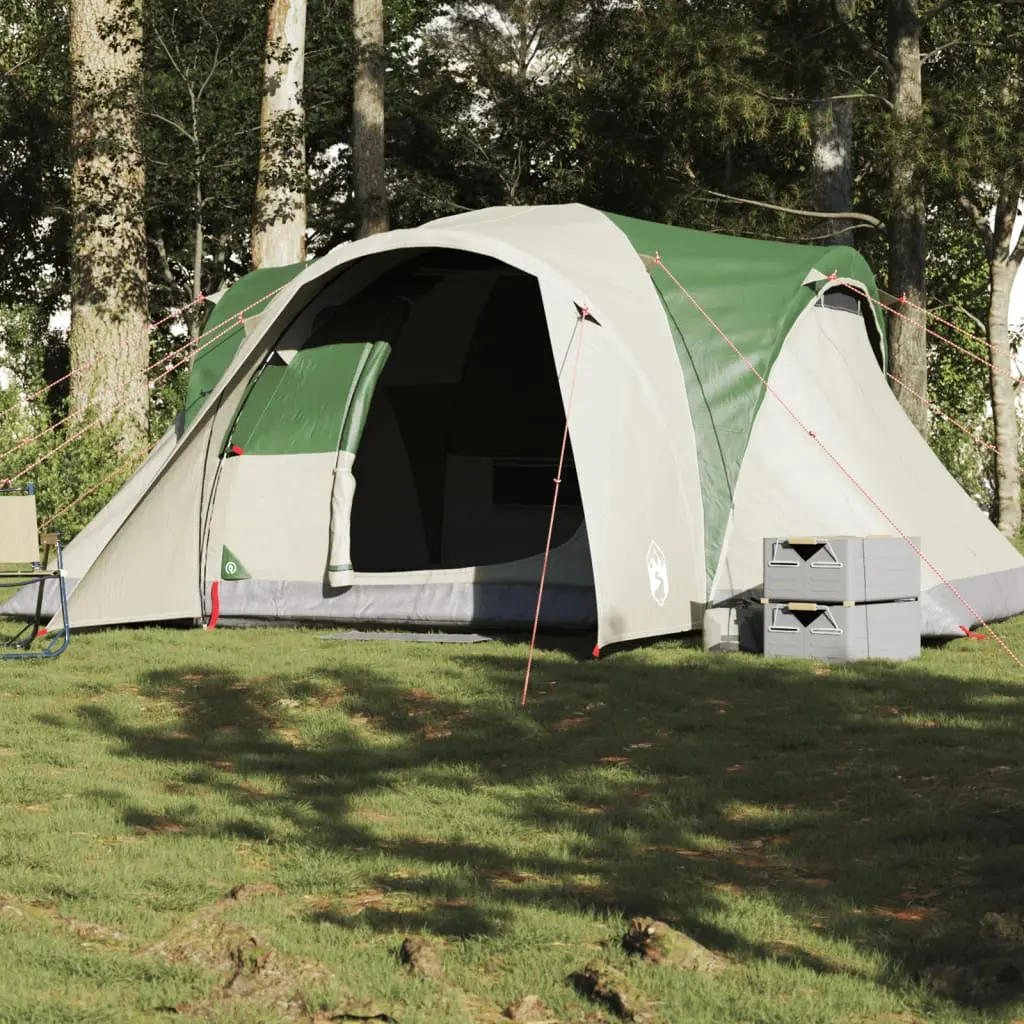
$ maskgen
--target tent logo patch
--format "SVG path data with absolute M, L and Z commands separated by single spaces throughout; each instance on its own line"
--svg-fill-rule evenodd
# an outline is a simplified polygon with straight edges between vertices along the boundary
M 652 541 L 648 549 L 646 559 L 651 594 L 655 602 L 662 608 L 665 604 L 670 592 L 666 556 L 658 544 Z
M 226 580 L 243 580 L 251 578 L 246 568 L 239 558 L 226 546 L 222 550 L 221 573 L 221 579 Z

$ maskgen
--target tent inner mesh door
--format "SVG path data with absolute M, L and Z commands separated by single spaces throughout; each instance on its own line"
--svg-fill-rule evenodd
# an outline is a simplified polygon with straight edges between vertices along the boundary
M 353 471 L 357 483 L 352 516 L 352 561 L 357 572 L 389 572 L 491 565 L 537 554 L 543 550 L 565 417 L 537 279 L 482 257 L 434 251 L 425 255 L 410 272 L 417 284 L 402 291 L 417 296 L 373 397 Z M 553 545 L 567 541 L 584 521 L 571 448 L 562 484 Z

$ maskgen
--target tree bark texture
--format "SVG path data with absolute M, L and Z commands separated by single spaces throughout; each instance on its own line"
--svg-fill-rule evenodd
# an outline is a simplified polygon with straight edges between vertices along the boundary
M 987 325 L 987 337 L 990 348 L 990 387 L 995 432 L 997 520 L 999 531 L 1012 538 L 1019 533 L 1021 524 L 1021 501 L 1019 435 L 1009 321 L 1010 297 L 1014 282 L 1024 257 L 1024 242 L 1012 248 L 1012 236 L 1021 194 L 1020 188 L 1001 191 L 996 208 L 989 255 L 990 291 Z
M 898 297 L 903 296 L 921 310 L 904 303 L 889 319 L 890 368 L 897 381 L 892 381 L 893 389 L 906 413 L 918 430 L 927 438 L 929 422 L 928 406 L 912 393 L 927 395 L 927 353 L 924 309 L 927 301 L 925 272 L 926 244 L 925 195 L 917 173 L 916 138 L 923 115 L 921 29 L 916 0 L 888 0 L 888 58 L 891 65 L 890 94 L 895 131 L 891 173 L 892 196 L 888 230 L 889 250 L 888 289 Z
M 260 162 L 252 237 L 252 259 L 254 268 L 292 265 L 305 260 L 307 220 L 303 90 L 307 0 L 269 0 L 260 127 Z
M 140 119 L 142 92 L 142 35 L 141 0 L 70 0 L 70 53 L 72 73 L 72 178 L 71 324 L 72 408 L 83 413 L 88 407 L 104 422 L 116 422 L 123 445 L 131 444 L 147 430 L 149 395 L 145 369 L 148 361 L 147 254 L 144 216 L 145 178 Z
M 357 237 L 361 238 L 389 230 L 389 218 L 386 175 L 384 121 L 384 25 L 382 0 L 353 0 L 353 8 L 356 54 L 353 109 L 352 154 Z
M 812 112 L 812 171 L 814 178 L 816 197 L 815 207 L 824 212 L 842 212 L 851 210 L 853 205 L 853 101 L 848 99 L 817 102 Z M 848 221 L 835 221 L 834 225 L 835 233 L 828 244 L 854 246 L 854 233 Z

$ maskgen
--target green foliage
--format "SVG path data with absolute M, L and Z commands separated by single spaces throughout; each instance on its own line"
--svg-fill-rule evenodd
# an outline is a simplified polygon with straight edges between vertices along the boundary
M 35 484 L 40 521 L 60 532 L 65 542 L 73 538 L 94 516 L 141 463 L 151 443 L 165 431 L 182 403 L 184 378 L 180 372 L 171 376 L 164 386 L 153 390 L 149 438 L 130 450 L 122 449 L 116 427 L 98 424 L 91 409 L 83 416 L 68 416 L 67 383 L 49 388 L 48 382 L 59 378 L 67 364 L 66 338 L 59 332 L 49 331 L 45 314 L 37 306 L 0 307 L 0 373 L 10 386 L 0 391 L 0 480 L 12 479 L 15 486 Z M 183 339 L 179 336 L 172 344 L 180 345 Z
M 144 451 L 121 453 L 118 448 L 119 433 L 111 427 L 90 426 L 78 420 L 71 422 L 61 431 L 52 431 L 36 440 L 30 440 L 47 429 L 46 421 L 29 410 L 4 415 L 0 425 L 0 477 L 12 479 L 15 487 L 31 483 L 36 487 L 37 507 L 41 524 L 60 533 L 65 543 L 71 540 L 113 496 L 128 477 L 141 463 Z M 76 438 L 64 448 L 59 447 L 72 438 Z
M 938 414 L 932 417 L 929 441 L 937 455 L 969 495 L 983 508 L 991 511 L 994 493 L 992 452 L 983 446 L 993 444 L 994 436 L 988 408 L 989 398 L 988 368 L 983 361 L 989 357 L 984 328 L 988 283 L 985 255 L 981 239 L 963 220 L 946 218 L 932 223 L 932 254 L 929 269 L 932 292 L 945 300 L 934 304 L 933 311 L 958 329 L 934 320 L 929 326 L 959 347 L 933 340 L 929 348 L 929 390 L 932 401 L 962 426 L 957 426 Z M 975 359 L 959 349 L 972 353 Z
M 208 294 L 216 291 L 248 269 L 248 248 L 259 154 L 259 117 L 265 30 L 264 5 L 235 0 L 154 0 L 146 5 L 146 149 L 149 202 L 147 224 L 151 245 L 151 314 L 156 320 L 169 308 L 192 300 L 196 269 Z M 197 232 L 201 250 L 197 263 Z
M 975 200 L 983 210 L 993 205 L 999 190 L 1008 179 L 1024 185 L 1024 162 L 1019 143 L 1024 126 L 1024 12 L 1018 4 L 955 4 L 946 18 L 950 47 L 938 56 L 931 94 L 939 159 L 935 168 L 937 180 L 954 200 L 963 194 Z
M 0 303 L 38 302 L 51 311 L 68 288 L 69 88 L 66 4 L 55 0 L 0 0 Z

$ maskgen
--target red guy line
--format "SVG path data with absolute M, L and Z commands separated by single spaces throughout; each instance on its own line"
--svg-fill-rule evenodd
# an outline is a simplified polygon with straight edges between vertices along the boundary
M 913 396 L 921 401 L 951 423 L 979 445 L 996 453 L 1001 454 L 996 446 L 988 442 L 983 438 L 975 434 L 967 427 L 961 423 L 936 404 L 926 398 L 899 378 L 890 372 L 886 371 L 887 376 Z
M 990 349 L 994 350 L 996 346 L 986 339 L 972 333 L 954 323 L 919 305 L 910 300 L 905 295 L 900 297 L 900 302 L 926 314 L 926 315 L 948 327 L 960 334 L 970 339 L 978 342 L 986 346 Z
M 40 524 L 40 529 L 44 529 L 64 514 L 72 509 L 116 476 L 128 465 L 140 457 L 149 453 L 155 446 L 157 442 L 152 442 L 132 453 L 117 466 L 114 470 L 92 487 L 80 495 L 71 502 L 56 512 L 46 520 Z
M 30 403 L 53 388 L 116 353 L 110 351 L 100 353 L 91 360 L 71 370 L 66 374 L 40 388 L 26 397 L 24 401 Z M 147 336 L 158 327 L 181 316 L 189 309 L 208 300 L 205 294 L 201 296 L 160 320 L 148 325 L 146 329 Z M 0 420 L 19 406 L 15 404 L 0 411 Z
M 1008 377 L 1015 382 L 1019 379 L 1010 372 L 996 366 L 990 361 L 974 353 L 924 325 L 916 325 L 923 326 L 926 333 L 941 341 L 994 371 Z M 889 313 L 909 323 L 917 323 L 897 310 L 886 305 L 865 291 L 847 282 L 846 287 L 877 305 Z
M 577 350 L 574 360 L 569 392 L 566 404 L 566 415 L 554 491 L 537 601 L 533 623 L 528 657 L 521 699 L 521 708 L 526 706 L 534 658 L 541 608 L 552 541 L 558 501 L 569 437 L 569 426 L 577 380 L 577 376 L 583 345 L 584 325 L 589 314 L 589 308 L 584 306 L 580 311 L 577 325 L 570 340 L 577 339 Z
M 158 367 L 169 359 L 194 346 L 194 355 L 220 340 L 239 326 L 244 324 L 244 314 L 282 290 L 287 285 L 282 285 L 246 306 L 231 319 L 220 324 L 184 344 L 156 361 L 146 368 L 146 373 Z M 97 419 L 90 422 L 84 428 L 73 435 L 10 478 L 10 482 L 16 481 L 46 461 L 101 422 Z M 0 460 L 4 459 L 24 445 L 43 436 L 86 411 L 84 409 L 70 414 L 56 424 L 32 438 L 20 442 L 7 452 L 0 456 Z M 164 371 L 147 382 L 150 387 L 162 380 L 184 363 L 184 359 L 181 364 L 173 363 Z M 117 394 L 119 398 L 127 392 L 129 385 L 125 385 Z M 196 343 L 209 335 L 215 335 L 200 345 Z

